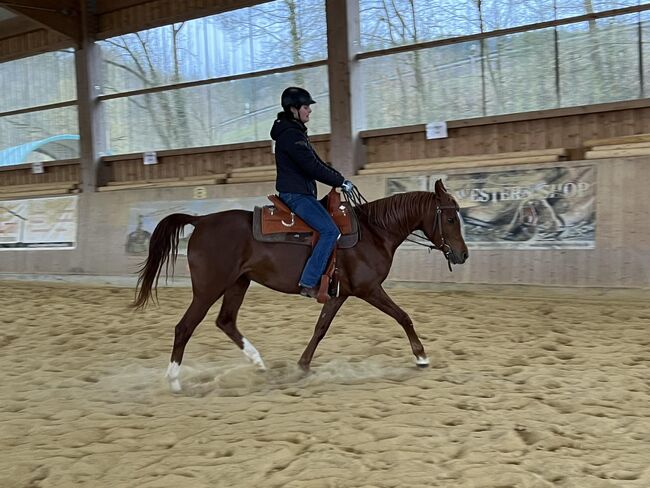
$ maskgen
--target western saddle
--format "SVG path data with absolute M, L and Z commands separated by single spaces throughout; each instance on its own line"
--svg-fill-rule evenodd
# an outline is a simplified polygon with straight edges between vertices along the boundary
M 272 205 L 255 208 L 254 221 L 254 234 L 256 239 L 267 242 L 291 242 L 301 244 L 309 244 L 313 247 L 318 240 L 318 233 L 291 211 L 278 195 L 267 195 Z M 326 207 L 340 231 L 342 236 L 329 259 L 325 273 L 321 278 L 317 299 L 318 303 L 326 303 L 330 298 L 338 295 L 338 281 L 336 263 L 336 253 L 338 247 L 352 247 L 358 241 L 358 226 L 353 209 L 348 202 L 341 202 L 341 195 L 333 188 L 328 194 Z

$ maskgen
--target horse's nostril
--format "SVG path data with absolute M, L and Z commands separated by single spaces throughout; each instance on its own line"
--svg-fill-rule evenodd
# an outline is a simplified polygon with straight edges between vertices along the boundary
M 463 262 L 467 260 L 468 258 L 468 252 L 463 252 L 462 255 Z

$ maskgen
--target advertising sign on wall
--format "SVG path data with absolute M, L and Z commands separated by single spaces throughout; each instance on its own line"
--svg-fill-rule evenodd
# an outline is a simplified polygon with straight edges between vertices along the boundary
M 587 249 L 595 247 L 596 214 L 596 167 L 592 165 L 572 167 L 554 167 L 444 175 L 443 174 L 388 178 L 387 183 L 387 194 L 426 189 L 432 191 L 436 179 L 442 178 L 447 189 L 456 199 L 460 205 L 465 239 L 469 247 L 488 249 L 516 248 L 555 249 Z
M 78 196 L 66 196 L 63 197 L 0 201 L 0 250 L 5 249 L 72 249 L 76 246 L 78 205 Z

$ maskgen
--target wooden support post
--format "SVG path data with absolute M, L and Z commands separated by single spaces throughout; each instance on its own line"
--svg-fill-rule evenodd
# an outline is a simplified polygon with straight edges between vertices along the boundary
M 328 66 L 330 101 L 331 133 L 330 146 L 330 159 L 333 165 L 347 177 L 354 175 L 365 163 L 362 143 L 359 133 L 363 107 L 362 92 L 360 88 L 358 63 L 354 58 L 360 46 L 359 19 L 359 0 L 327 0 L 326 5 L 328 45 Z
M 79 48 L 75 53 L 77 84 L 79 130 L 80 138 L 80 156 L 82 187 L 84 192 L 94 192 L 99 186 L 103 186 L 107 180 L 100 158 L 106 151 L 106 132 L 104 128 L 104 122 L 98 97 L 101 90 L 101 58 L 99 46 L 95 43 L 94 35 L 96 31 L 96 17 L 94 13 L 94 0 L 82 0 L 82 15 L 83 37 Z

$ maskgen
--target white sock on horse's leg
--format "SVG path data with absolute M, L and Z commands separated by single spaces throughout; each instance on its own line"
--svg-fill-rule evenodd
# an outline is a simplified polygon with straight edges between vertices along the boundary
M 266 367 L 259 353 L 255 347 L 245 338 L 243 338 L 243 352 L 251 362 L 259 367 L 261 369 L 265 371 Z
M 179 378 L 180 372 L 180 365 L 175 362 L 170 362 L 166 374 L 166 376 L 169 382 L 170 388 L 172 392 L 181 392 L 181 386 Z
M 419 367 L 424 367 L 429 366 L 429 359 L 425 356 L 421 356 L 416 358 L 416 365 Z

